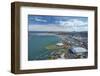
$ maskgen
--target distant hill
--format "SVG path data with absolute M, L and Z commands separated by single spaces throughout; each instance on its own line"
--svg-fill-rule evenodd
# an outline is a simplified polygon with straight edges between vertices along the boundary
M 58 32 L 46 31 L 29 31 L 29 33 L 46 33 L 50 34 L 48 33 L 52 34 L 51 33 L 59 35 L 64 35 L 68 34 L 66 35 L 78 36 L 87 37 L 88 36 L 88 32 L 87 31 L 77 32 L 76 31 L 70 32 L 64 32 L 56 31 Z

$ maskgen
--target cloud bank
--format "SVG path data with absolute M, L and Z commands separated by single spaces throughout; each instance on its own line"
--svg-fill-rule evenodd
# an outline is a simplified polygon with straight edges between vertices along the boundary
M 28 30 L 29 28 L 29 31 L 53 31 L 57 32 L 55 31 L 69 32 L 75 31 L 79 32 L 84 31 L 88 31 L 88 20 L 83 20 L 79 18 L 68 18 L 70 19 L 66 18 L 60 17 L 62 18 L 58 17 L 54 17 L 52 18 L 48 17 L 44 18 L 38 17 L 33 17 L 34 21 L 33 24 L 29 24 L 28 26 L 29 26 Z M 48 19 L 49 18 L 51 19 Z

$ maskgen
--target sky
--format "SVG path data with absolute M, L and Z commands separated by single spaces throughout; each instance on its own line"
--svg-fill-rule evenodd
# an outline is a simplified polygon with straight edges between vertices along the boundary
M 28 27 L 29 31 L 58 31 L 67 32 L 78 31 L 76 32 L 84 31 L 88 31 L 88 17 L 73 16 L 52 16 L 48 15 L 50 16 L 42 15 L 28 15 Z

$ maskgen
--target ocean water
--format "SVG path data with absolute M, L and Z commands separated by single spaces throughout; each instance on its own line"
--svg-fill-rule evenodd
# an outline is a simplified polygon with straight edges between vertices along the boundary
M 28 59 L 29 61 L 34 60 L 47 60 L 50 55 L 50 53 L 53 51 L 46 49 L 46 46 L 50 45 L 55 44 L 58 42 L 59 42 L 60 38 L 59 38 L 55 35 L 39 35 L 36 33 L 30 33 L 29 31 L 28 36 Z

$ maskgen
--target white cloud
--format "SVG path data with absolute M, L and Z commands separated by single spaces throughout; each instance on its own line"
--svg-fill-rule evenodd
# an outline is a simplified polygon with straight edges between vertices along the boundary
M 43 22 L 47 22 L 47 20 L 36 17 L 35 18 L 34 17 L 35 21 Z
M 77 27 L 86 26 L 88 23 L 84 21 L 76 19 L 71 19 L 67 21 L 61 21 L 59 22 L 61 26 L 66 26 L 66 27 L 70 26 L 73 27 Z

